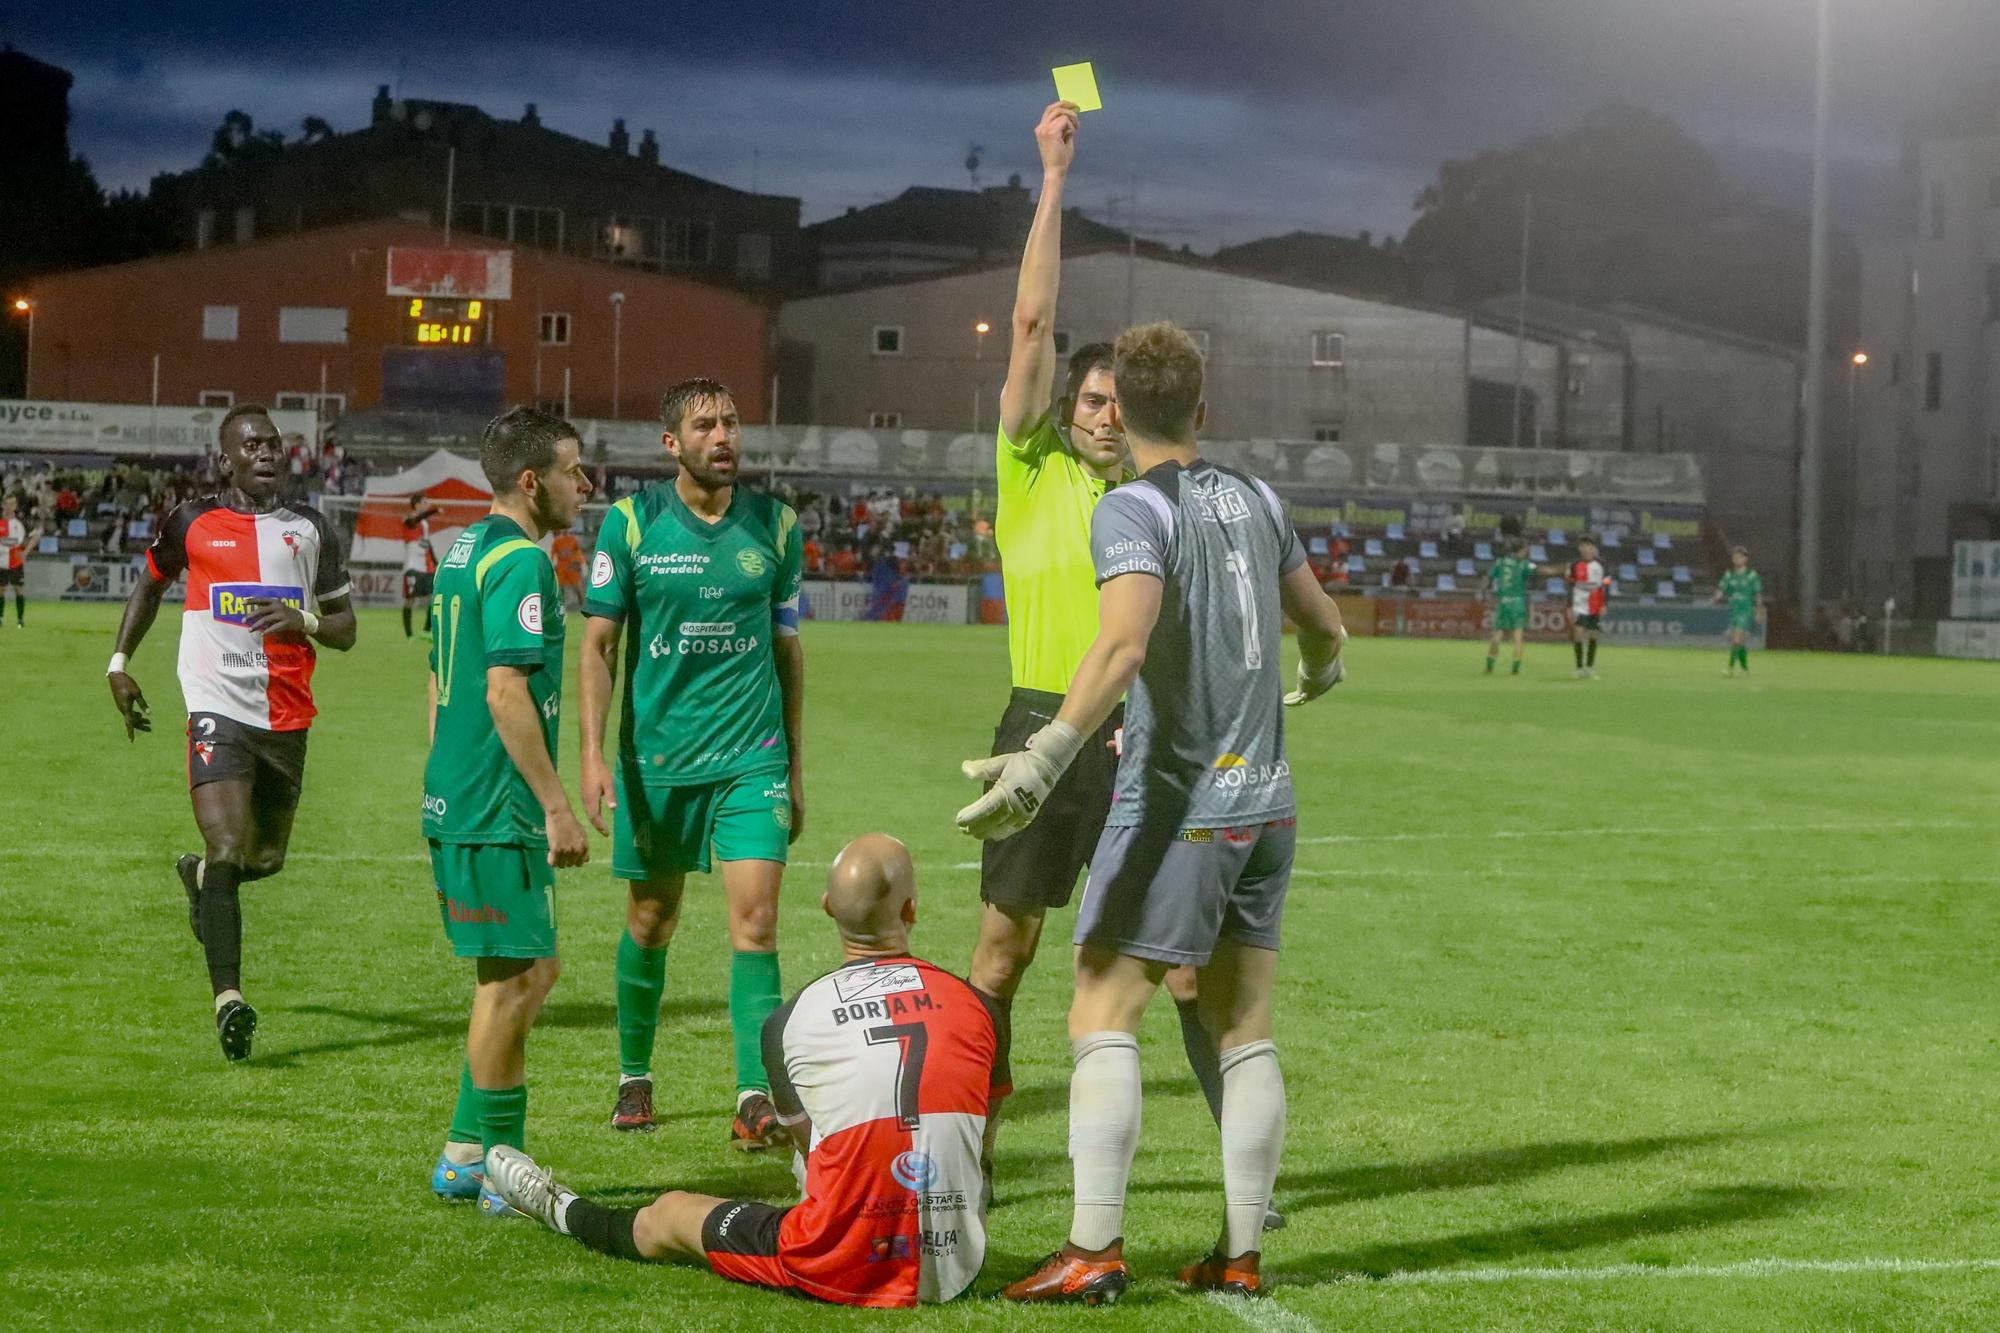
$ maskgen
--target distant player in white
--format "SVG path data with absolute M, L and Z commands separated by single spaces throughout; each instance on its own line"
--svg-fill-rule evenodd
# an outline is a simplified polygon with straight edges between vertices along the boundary
M 1149 1000 L 1171 967 L 1195 966 L 1201 1015 L 1220 1052 L 1225 1225 L 1212 1253 L 1181 1270 L 1182 1282 L 1197 1289 L 1253 1294 L 1261 1289 L 1259 1246 L 1284 1139 L 1285 1094 L 1272 1035 L 1271 997 L 1297 824 L 1282 706 L 1314 699 L 1341 681 L 1343 628 L 1275 494 L 1262 481 L 1198 457 L 1196 434 L 1204 415 L 1201 357 L 1188 333 L 1168 323 L 1128 330 L 1116 343 L 1117 411 L 1140 476 L 1108 494 L 1092 512 L 1092 547 L 1100 593 L 1099 630 L 1054 718 L 1015 753 L 966 764 L 966 775 L 994 782 L 988 793 L 958 814 L 959 827 L 981 838 L 1005 837 L 1032 822 L 1065 769 L 1128 689 L 1124 736 L 1111 812 L 1094 854 L 1076 926 L 1076 993 L 1068 1020 L 1073 1052 L 1070 1147 L 1076 1194 L 1067 1244 L 1004 1293 L 1013 1301 L 1114 1301 L 1130 1281 L 1122 1253 L 1125 1196 L 1140 1126 L 1139 1027 Z M 1298 625 L 1300 688 L 1287 697 L 1281 682 L 1282 622 Z
M 17 628 L 25 628 L 25 559 L 27 552 L 42 536 L 41 528 L 28 529 L 18 516 L 18 500 L 10 493 L 0 503 L 0 623 L 4 623 L 4 606 L 6 589 L 10 586 L 14 589 Z
M 1576 663 L 1576 676 L 1581 679 L 1596 679 L 1595 663 L 1602 617 L 1607 605 L 1612 582 L 1598 557 L 1599 551 L 1594 541 L 1587 538 L 1578 542 L 1578 558 L 1569 568 L 1567 580 L 1570 594 L 1570 631 Z

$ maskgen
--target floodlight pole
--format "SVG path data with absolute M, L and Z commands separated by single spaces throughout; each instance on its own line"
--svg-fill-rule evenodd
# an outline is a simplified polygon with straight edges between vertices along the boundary
M 1820 600 L 1821 474 L 1824 416 L 1828 242 L 1828 177 L 1827 162 L 1830 108 L 1831 21 L 1830 0 L 1817 0 L 1812 192 L 1806 361 L 1804 377 L 1803 430 L 1798 472 L 1799 612 L 1809 625 Z
M 622 339 L 622 311 L 625 295 L 622 291 L 614 291 L 609 297 L 613 311 L 612 369 L 612 407 L 611 416 L 613 420 L 619 419 L 621 407 L 620 394 Z
M 1514 382 L 1510 447 L 1518 450 L 1521 446 L 1521 413 L 1524 393 L 1526 304 L 1528 290 L 1533 196 L 1531 191 L 1524 194 L 1523 213 L 1517 293 L 1517 315 Z

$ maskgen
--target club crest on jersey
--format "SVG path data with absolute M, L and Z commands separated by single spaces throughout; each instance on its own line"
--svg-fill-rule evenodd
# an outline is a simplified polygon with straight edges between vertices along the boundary
M 600 588 L 610 585 L 614 576 L 614 570 L 611 558 L 607 552 L 600 551 L 595 554 L 592 565 L 591 584 L 592 588 Z
M 919 1151 L 909 1150 L 898 1155 L 891 1164 L 891 1174 L 898 1184 L 911 1191 L 921 1193 L 934 1181 L 937 1173 L 936 1163 L 930 1156 Z
M 542 599 L 540 593 L 532 593 L 522 599 L 517 610 L 517 619 L 523 629 L 532 634 L 541 635 L 543 631 L 543 620 Z
M 281 533 L 281 540 L 295 559 L 303 559 L 304 553 L 301 543 L 304 534 L 298 531 L 288 529 Z
M 755 577 L 762 575 L 766 568 L 766 562 L 761 552 L 753 548 L 744 548 L 737 553 L 736 562 L 743 573 L 748 576 Z
M 287 606 L 302 610 L 304 606 L 304 588 L 292 585 L 269 585 L 249 583 L 217 583 L 210 586 L 212 616 L 219 623 L 247 625 L 251 614 L 248 604 L 252 599 L 275 599 Z
M 194 751 L 205 767 L 211 765 L 214 748 L 213 743 L 206 741 L 199 741 L 194 744 Z

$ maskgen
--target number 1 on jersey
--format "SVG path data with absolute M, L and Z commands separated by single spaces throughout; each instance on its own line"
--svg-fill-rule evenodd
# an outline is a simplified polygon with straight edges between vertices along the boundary
M 1262 666 L 1262 653 L 1254 588 L 1251 581 L 1247 557 L 1240 551 L 1229 551 L 1224 563 L 1234 577 L 1244 637 L 1244 665 L 1246 669 L 1256 669 Z

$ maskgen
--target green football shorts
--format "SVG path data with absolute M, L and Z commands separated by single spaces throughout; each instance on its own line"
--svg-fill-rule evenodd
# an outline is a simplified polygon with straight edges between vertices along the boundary
M 1528 607 L 1525 601 L 1518 602 L 1502 600 L 1496 604 L 1494 624 L 1495 631 L 1503 633 L 1526 629 L 1528 622 Z
M 554 898 L 555 875 L 544 848 L 503 845 L 441 843 L 432 839 L 429 846 L 440 911 L 446 935 L 459 957 L 543 958 L 557 955 Z
M 1730 630 L 1754 633 L 1756 626 L 1756 613 L 1754 608 L 1740 611 L 1732 608 L 1729 614 Z
M 628 783 L 622 770 L 616 778 L 618 806 L 614 818 L 612 873 L 621 879 L 643 881 L 692 872 L 709 873 L 713 861 L 751 860 L 786 861 L 791 825 L 791 806 L 787 771 L 767 769 L 694 786 L 654 787 Z

